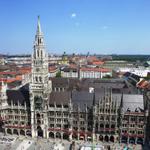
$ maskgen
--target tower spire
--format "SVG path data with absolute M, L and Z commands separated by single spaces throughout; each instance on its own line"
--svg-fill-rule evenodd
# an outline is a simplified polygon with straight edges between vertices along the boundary
M 38 136 L 38 133 L 42 130 L 43 135 L 46 139 L 47 136 L 46 131 L 47 133 L 48 122 L 46 118 L 47 114 L 44 112 L 47 112 L 47 107 L 49 103 L 49 96 L 51 92 L 51 86 L 52 88 L 51 81 L 50 79 L 49 81 L 49 73 L 48 55 L 45 49 L 44 38 L 43 34 L 41 30 L 40 19 L 38 15 L 36 34 L 33 48 L 32 63 L 32 69 L 30 87 L 30 91 L 31 97 L 30 95 L 31 113 L 31 125 L 32 137 L 34 137 Z M 40 124 L 40 125 L 36 123 L 39 121 L 39 117 L 37 117 L 37 114 L 43 115 L 43 120 Z
M 37 30 L 37 34 L 42 34 L 40 21 L 40 16 L 38 16 L 38 17 Z

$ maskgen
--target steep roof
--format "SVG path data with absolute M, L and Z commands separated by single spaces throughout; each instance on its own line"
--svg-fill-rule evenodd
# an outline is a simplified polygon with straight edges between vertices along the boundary
M 19 101 L 20 106 L 21 105 L 22 105 L 26 102 L 28 106 L 29 102 L 29 92 L 28 91 L 14 90 L 7 90 L 7 94 L 8 100 L 7 98 L 8 104 L 12 104 L 11 103 L 12 100 L 13 104 L 17 105 Z
M 53 103 L 60 104 L 68 104 L 71 96 L 71 93 L 69 92 L 63 91 L 65 92 L 51 92 L 49 99 L 49 104 L 55 104 Z
M 144 110 L 144 106 L 143 103 L 144 103 L 143 99 L 143 95 L 133 94 L 123 94 L 123 111 L 125 112 L 129 111 L 134 112 L 140 110 Z
M 68 91 L 71 91 L 75 89 L 78 91 L 88 91 L 91 86 L 97 90 L 101 90 L 101 88 L 111 88 L 114 93 L 123 93 L 121 92 L 128 94 L 134 94 L 138 93 L 137 89 L 131 85 L 128 81 L 121 79 L 112 79 L 108 80 L 92 79 L 84 79 L 80 80 L 76 78 L 77 79 L 73 78 L 69 79 L 70 78 L 51 78 L 52 82 L 52 87 L 63 87 L 68 89 Z

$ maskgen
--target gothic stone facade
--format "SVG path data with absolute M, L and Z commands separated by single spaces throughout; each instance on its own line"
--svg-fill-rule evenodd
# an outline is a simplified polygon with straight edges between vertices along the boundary
M 32 57 L 32 70 L 30 83 L 17 89 L 9 89 L 5 83 L 2 83 L 2 86 L 0 98 L 0 126 L 2 131 L 6 134 L 13 134 L 36 137 L 40 136 L 44 138 L 55 138 L 72 140 L 73 139 L 105 141 L 139 143 L 143 143 L 145 139 L 145 114 L 143 104 L 143 97 L 141 94 L 137 94 L 137 90 L 130 85 L 124 80 L 102 80 L 84 79 L 80 80 L 76 79 L 54 78 L 50 79 L 48 77 L 48 55 L 45 50 L 44 41 L 39 19 L 35 38 L 34 49 Z

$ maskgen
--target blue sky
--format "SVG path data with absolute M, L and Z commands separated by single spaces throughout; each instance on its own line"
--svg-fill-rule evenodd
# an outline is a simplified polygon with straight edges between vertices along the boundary
M 86 52 L 101 54 L 150 54 L 150 0 L 0 0 L 0 53 L 18 54 L 23 54 L 32 53 L 33 43 L 36 30 L 37 20 L 37 16 L 40 15 L 42 30 L 44 34 L 45 39 L 46 47 L 49 53 L 57 53 L 61 54 L 65 51 L 68 53 L 88 53 Z

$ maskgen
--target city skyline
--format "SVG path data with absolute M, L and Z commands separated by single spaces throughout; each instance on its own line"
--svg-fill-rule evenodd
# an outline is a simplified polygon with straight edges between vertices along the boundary
M 112 1 L 106 0 L 107 1 L 99 0 L 61 0 L 63 1 L 55 0 L 47 0 L 38 2 L 34 0 L 30 1 L 29 0 L 23 1 L 16 0 L 12 2 L 7 0 L 0 2 L 0 7 L 1 11 L 0 15 L 1 19 L 0 24 L 1 22 L 0 34 L 1 32 L 0 41 L 0 53 L 21 54 L 32 54 L 32 48 L 35 31 L 36 22 L 35 21 L 37 16 L 40 15 L 42 30 L 44 32 L 46 48 L 49 53 L 55 53 L 60 54 L 65 51 L 68 53 L 87 53 L 87 52 L 99 54 L 149 54 L 150 44 L 150 22 L 148 19 L 150 16 L 150 11 L 148 7 L 150 2 L 147 0 L 143 1 L 139 0 L 128 1 L 122 1 L 116 0 Z

